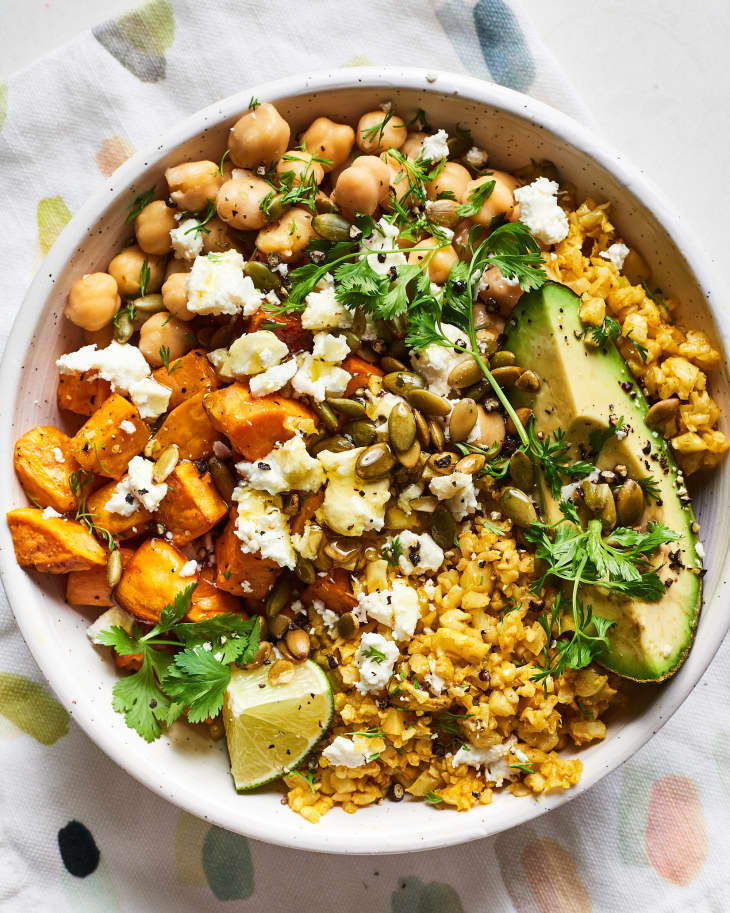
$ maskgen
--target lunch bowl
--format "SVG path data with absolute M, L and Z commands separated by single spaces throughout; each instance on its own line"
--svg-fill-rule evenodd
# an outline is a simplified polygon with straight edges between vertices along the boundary
M 471 129 L 475 143 L 488 149 L 490 166 L 511 170 L 535 159 L 550 159 L 583 197 L 612 201 L 611 219 L 619 235 L 642 253 L 663 291 L 680 302 L 679 320 L 703 328 L 723 354 L 727 351 L 730 321 L 722 304 L 722 292 L 688 226 L 645 178 L 605 141 L 557 110 L 511 90 L 462 75 L 395 68 L 352 68 L 295 76 L 249 88 L 199 111 L 162 136 L 156 146 L 134 155 L 108 179 L 70 221 L 38 271 L 17 316 L 0 369 L 0 434 L 5 442 L 0 452 L 0 502 L 5 510 L 27 504 L 13 469 L 13 443 L 20 434 L 39 424 L 67 425 L 56 406 L 57 357 L 84 344 L 79 331 L 62 316 L 69 287 L 82 274 L 104 268 L 130 232 L 124 220 L 134 197 L 162 179 L 166 167 L 188 159 L 219 159 L 230 127 L 247 109 L 251 96 L 274 103 L 298 133 L 320 114 L 355 125 L 360 115 L 390 100 L 400 114 L 424 108 L 431 122 L 449 131 L 457 124 Z M 578 786 L 535 800 L 496 792 L 492 803 L 463 813 L 440 810 L 420 801 L 383 802 L 361 810 L 354 817 L 334 808 L 314 826 L 281 803 L 281 792 L 274 787 L 239 795 L 233 789 L 225 746 L 178 721 L 159 741 L 147 745 L 111 707 L 111 689 L 119 676 L 107 652 L 91 646 L 85 628 L 94 617 L 64 603 L 62 579 L 23 570 L 16 563 L 7 525 L 0 523 L 0 573 L 20 629 L 38 665 L 73 718 L 105 753 L 145 786 L 181 808 L 229 830 L 271 843 L 330 853 L 396 853 L 448 846 L 491 835 L 536 817 L 580 795 L 629 758 L 656 733 L 684 701 L 710 663 L 729 626 L 727 572 L 730 541 L 730 464 L 726 461 L 698 485 L 694 501 L 706 553 L 705 602 L 690 655 L 675 676 L 661 685 L 628 686 L 625 710 L 611 718 L 605 740 L 567 755 L 580 757 L 585 767 Z M 710 376 L 711 391 L 724 417 L 722 429 L 727 431 L 730 389 L 726 359 Z

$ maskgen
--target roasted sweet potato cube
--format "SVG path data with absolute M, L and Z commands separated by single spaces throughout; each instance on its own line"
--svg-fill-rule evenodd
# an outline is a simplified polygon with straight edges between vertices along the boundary
M 18 563 L 23 567 L 32 566 L 37 570 L 48 573 L 64 573 L 106 565 L 107 554 L 85 525 L 77 521 L 54 517 L 43 517 L 44 511 L 36 508 L 22 508 L 8 512 L 7 519 Z
M 286 344 L 291 353 L 295 353 L 305 350 L 311 350 L 313 337 L 312 332 L 303 328 L 301 322 L 301 317 L 294 314 L 281 314 L 273 315 L 260 308 L 249 318 L 248 332 L 252 333 L 261 328 L 262 324 L 266 323 L 266 329 L 270 330 L 282 341 Z
M 172 391 L 169 403 L 169 409 L 173 409 L 187 399 L 201 392 L 205 393 L 218 388 L 220 383 L 214 370 L 203 349 L 193 349 L 185 355 L 170 363 L 169 371 L 164 366 L 153 372 L 154 378 Z
M 373 376 L 379 377 L 383 377 L 383 371 L 377 366 L 356 355 L 349 354 L 342 364 L 342 368 L 350 373 L 352 377 L 346 388 L 345 395 L 349 396 L 358 389 L 363 387 L 367 387 L 369 378 Z
M 43 507 L 51 506 L 58 512 L 65 513 L 75 508 L 77 503 L 77 497 L 72 490 L 69 477 L 79 468 L 74 455 L 71 438 L 60 430 L 52 426 L 39 426 L 23 434 L 16 443 L 14 453 L 14 467 L 19 480 L 27 495 Z
M 216 552 L 217 572 L 216 583 L 219 588 L 234 594 L 244 596 L 252 600 L 260 600 L 266 596 L 280 573 L 281 569 L 273 560 L 263 558 L 259 555 L 241 552 L 241 542 L 235 535 L 235 521 L 232 517 L 227 524 L 223 533 L 216 542 Z
M 187 562 L 186 557 L 175 547 L 164 539 L 154 538 L 145 541 L 135 552 L 127 564 L 114 594 L 117 601 L 123 608 L 141 620 L 150 623 L 157 623 L 163 608 L 174 601 L 175 597 L 197 581 L 195 576 L 180 576 L 180 571 Z
M 317 599 L 321 600 L 327 608 L 339 614 L 350 611 L 358 604 L 352 592 L 347 572 L 339 567 L 327 572 L 325 577 L 317 576 L 316 581 L 304 590 L 301 598 L 306 605 Z
M 213 425 L 203 405 L 203 399 L 206 394 L 201 392 L 184 401 L 170 412 L 154 438 L 155 446 L 153 456 L 159 455 L 165 447 L 172 443 L 178 444 L 181 459 L 194 460 L 203 459 L 212 455 L 214 442 L 223 439 Z
M 273 395 L 253 399 L 245 386 L 238 382 L 226 387 L 212 392 L 204 396 L 205 408 L 214 426 L 228 436 L 234 448 L 248 460 L 260 459 L 270 452 L 276 443 L 286 441 L 300 431 L 308 435 L 316 431 L 315 416 L 309 408 L 297 400 Z
M 87 510 L 95 527 L 106 530 L 118 539 L 124 539 L 145 532 L 151 520 L 152 516 L 147 510 L 138 507 L 129 517 L 113 512 L 107 511 L 105 506 L 111 497 L 118 483 L 113 481 L 106 484 L 88 496 L 87 501 Z
M 149 431 L 134 405 L 119 394 L 112 394 L 78 431 L 72 440 L 74 455 L 81 466 L 88 471 L 118 480 L 124 475 L 131 459 L 142 451 L 149 438 Z M 133 425 L 134 431 L 124 430 Z
M 111 588 L 107 581 L 107 568 L 99 566 L 83 571 L 74 571 L 67 574 L 65 598 L 68 605 L 108 607 L 114 604 L 111 593 Z M 129 548 L 121 548 L 120 551 L 124 567 L 135 551 Z
M 57 402 L 59 409 L 85 416 L 91 416 L 109 396 L 111 392 L 111 386 L 109 382 L 101 378 L 93 372 L 80 373 L 76 372 L 60 374 L 57 391 Z
M 241 614 L 243 610 L 242 600 L 232 594 L 221 589 L 215 583 L 216 572 L 211 568 L 206 568 L 200 573 L 197 586 L 192 597 L 191 608 L 186 617 L 187 621 L 195 622 L 202 621 L 213 616 L 228 613 L 236 613 Z
M 156 513 L 157 520 L 163 523 L 172 534 L 174 545 L 183 545 L 203 535 L 225 516 L 228 510 L 228 505 L 220 496 L 211 476 L 207 471 L 200 472 L 196 464 L 188 461 L 180 461 L 167 479 L 168 490 Z

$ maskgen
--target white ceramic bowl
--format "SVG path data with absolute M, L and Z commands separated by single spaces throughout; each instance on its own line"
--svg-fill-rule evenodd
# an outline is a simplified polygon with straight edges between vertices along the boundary
M 104 268 L 129 232 L 123 221 L 133 196 L 160 180 L 166 167 L 185 159 L 219 158 L 230 126 L 246 109 L 251 95 L 274 103 L 297 131 L 318 115 L 355 122 L 360 114 L 390 98 L 400 112 L 424 108 L 433 123 L 448 128 L 458 123 L 471 129 L 476 142 L 488 149 L 492 165 L 510 169 L 533 159 L 550 158 L 581 193 L 613 202 L 612 218 L 622 236 L 642 251 L 663 289 L 680 300 L 686 321 L 707 330 L 722 349 L 727 341 L 730 323 L 720 307 L 721 287 L 713 281 L 698 247 L 679 217 L 646 180 L 605 143 L 561 113 L 516 92 L 463 76 L 394 69 L 346 69 L 291 78 L 251 88 L 193 115 L 161 139 L 159 145 L 125 162 L 70 222 L 38 272 L 15 323 L 0 371 L 0 436 L 0 502 L 5 509 L 26 503 L 12 468 L 13 442 L 22 432 L 38 424 L 64 424 L 55 407 L 56 356 L 81 344 L 76 330 L 61 317 L 68 288 L 80 274 Z M 114 760 L 146 786 L 185 809 L 225 828 L 273 843 L 333 853 L 377 853 L 409 851 L 456 844 L 495 833 L 528 820 L 577 796 L 637 751 L 668 719 L 690 692 L 718 649 L 730 621 L 725 605 L 730 495 L 730 466 L 726 460 L 696 500 L 708 557 L 704 608 L 693 649 L 679 673 L 663 686 L 637 688 L 630 713 L 613 723 L 605 740 L 580 753 L 586 769 L 577 788 L 536 802 L 500 794 L 491 805 L 460 814 L 436 810 L 421 802 L 386 803 L 359 811 L 355 818 L 335 809 L 313 826 L 281 804 L 275 791 L 238 796 L 232 788 L 224 746 L 211 743 L 177 723 L 167 737 L 147 746 L 111 708 L 110 693 L 117 676 L 112 663 L 91 647 L 84 634 L 88 619 L 64 603 L 61 580 L 25 572 L 16 565 L 7 525 L 0 523 L 0 572 L 26 642 L 57 695 L 88 735 Z M 712 374 L 712 391 L 727 417 L 730 387 L 725 368 Z

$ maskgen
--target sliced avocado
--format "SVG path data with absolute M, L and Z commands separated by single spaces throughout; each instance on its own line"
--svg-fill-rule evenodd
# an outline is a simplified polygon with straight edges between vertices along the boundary
M 611 469 L 622 463 L 635 481 L 652 475 L 657 484 L 659 503 L 649 498 L 641 524 L 653 520 L 662 522 L 679 535 L 677 542 L 662 547 L 655 557 L 662 580 L 671 581 L 661 601 L 648 603 L 594 587 L 584 591 L 585 602 L 591 604 L 595 615 L 607 617 L 616 623 L 609 633 L 610 647 L 598 661 L 618 674 L 639 681 L 658 681 L 676 672 L 690 650 L 701 607 L 701 561 L 697 553 L 697 529 L 681 476 L 665 439 L 644 424 L 648 405 L 615 345 L 610 341 L 601 350 L 584 342 L 586 330 L 579 317 L 580 298 L 565 286 L 549 281 L 539 290 L 522 296 L 506 329 L 506 348 L 515 353 L 518 365 L 535 370 L 542 380 L 538 393 L 515 392 L 515 406 L 529 406 L 534 410 L 536 430 L 548 436 L 561 427 L 571 446 L 571 455 L 577 460 L 590 453 L 589 432 L 604 431 L 621 416 L 626 434 L 610 437 L 594 461 L 598 469 Z M 553 522 L 562 517 L 558 503 L 542 484 L 547 519 Z

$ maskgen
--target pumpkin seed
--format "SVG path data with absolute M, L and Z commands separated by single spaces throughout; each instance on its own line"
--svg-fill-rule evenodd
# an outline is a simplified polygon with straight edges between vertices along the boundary
M 381 441 L 366 448 L 358 457 L 355 468 L 358 476 L 365 480 L 371 481 L 383 478 L 388 475 L 395 463 L 395 458 L 388 444 Z
M 481 405 L 478 406 L 478 430 L 476 438 L 471 442 L 488 449 L 493 447 L 500 448 L 506 436 L 505 425 L 505 420 L 501 413 L 494 411 L 489 412 Z
M 433 454 L 428 458 L 426 465 L 437 475 L 447 475 L 453 472 L 455 466 L 458 461 L 458 457 L 454 453 L 447 451 Z
M 429 203 L 427 210 L 429 220 L 438 225 L 453 228 L 457 225 L 461 218 L 458 212 L 458 204 L 455 200 L 441 199 Z
M 231 472 L 226 464 L 216 457 L 210 457 L 207 463 L 208 468 L 216 488 L 225 501 L 230 504 L 232 500 L 232 496 L 235 485 L 235 481 Z
M 259 643 L 257 650 L 251 662 L 244 665 L 243 669 L 255 669 L 267 662 L 271 655 L 273 650 L 272 644 L 268 641 L 264 641 Z
M 475 335 L 481 352 L 492 358 L 498 349 L 498 344 L 500 335 L 496 328 L 489 326 L 477 330 Z
M 416 430 L 417 438 L 422 448 L 428 447 L 430 443 L 430 435 L 427 421 L 421 412 L 417 410 L 413 410 L 414 420 L 416 424 Z
M 424 495 L 420 497 L 412 499 L 409 503 L 411 508 L 416 511 L 421 511 L 430 513 L 434 512 L 438 505 L 438 500 L 435 496 L 429 495 Z
M 288 660 L 282 659 L 275 662 L 271 667 L 267 676 L 269 684 L 275 686 L 285 684 L 291 681 L 294 677 L 296 669 L 295 664 Z
M 362 420 L 349 423 L 342 428 L 342 434 L 347 435 L 351 438 L 355 446 L 368 446 L 374 442 L 376 437 L 376 429 L 375 424 L 367 420 Z
M 271 199 L 268 204 L 266 213 L 263 214 L 267 221 L 272 222 L 279 220 L 284 214 L 288 207 L 283 193 L 276 193 Z
M 316 211 L 320 213 L 336 212 L 336 206 L 327 194 L 320 190 L 317 193 L 314 199 Z
M 492 368 L 498 368 L 512 366 L 516 364 L 516 357 L 514 353 L 508 350 L 499 350 L 494 353 L 491 359 L 491 364 Z
M 650 407 L 646 415 L 645 422 L 647 426 L 653 429 L 661 426 L 666 422 L 676 417 L 679 411 L 680 401 L 675 397 L 658 401 Z
M 350 565 L 354 566 L 360 556 L 362 547 L 358 540 L 339 539 L 335 538 L 326 543 L 323 549 L 324 554 L 333 561 L 333 563 L 339 566 L 345 566 Z
M 300 628 L 289 629 L 285 637 L 285 643 L 287 648 L 293 657 L 298 660 L 303 660 L 308 657 L 310 650 L 310 639 L 308 633 L 304 630 Z
M 211 338 L 210 343 L 211 348 L 215 349 L 220 348 L 228 348 L 233 341 L 236 335 L 236 328 L 235 321 L 222 326 L 217 329 Z
M 134 312 L 145 318 L 159 312 L 165 310 L 162 295 L 158 293 L 153 293 L 134 299 Z
M 477 403 L 472 399 L 465 398 L 458 401 L 454 406 L 449 419 L 449 427 L 450 439 L 455 442 L 461 442 L 466 440 L 476 424 L 478 417 Z
M 359 356 L 370 363 L 375 364 L 378 360 L 378 356 L 367 344 L 363 343 L 362 339 L 352 331 L 346 331 L 343 335 L 351 350 Z
M 541 381 L 539 375 L 535 372 L 531 370 L 524 370 L 515 383 L 515 388 L 526 391 L 535 392 L 539 390 L 541 385 Z
M 432 446 L 438 451 L 444 450 L 445 442 L 445 437 L 444 432 L 440 424 L 434 419 L 428 421 L 428 428 Z
M 134 333 L 134 325 L 128 314 L 125 313 L 120 315 L 114 325 L 113 334 L 114 340 L 119 343 L 127 343 Z
M 486 461 L 484 454 L 474 453 L 470 453 L 460 459 L 455 466 L 455 471 L 470 475 L 480 472 Z
M 350 232 L 352 226 L 350 222 L 341 215 L 336 213 L 324 213 L 314 217 L 312 221 L 312 227 L 318 236 L 326 240 L 331 241 L 351 241 Z
M 388 430 L 391 446 L 396 453 L 408 451 L 416 438 L 416 425 L 413 413 L 408 404 L 398 401 L 392 409 L 388 418 Z
M 616 498 L 616 508 L 618 520 L 622 526 L 634 526 L 642 517 L 645 506 L 644 494 L 640 486 L 633 479 L 628 479 L 621 485 Z
M 522 373 L 522 368 L 515 365 L 505 366 L 492 369 L 492 375 L 501 387 L 513 387 Z
M 490 383 L 484 378 L 477 383 L 463 390 L 463 395 L 478 402 L 483 401 L 488 395 L 492 393 L 492 388 Z
M 159 454 L 161 446 L 159 442 L 154 438 L 150 438 L 144 446 L 143 453 L 146 458 L 153 459 Z
M 287 612 L 283 612 L 268 621 L 269 631 L 271 636 L 278 639 L 283 637 L 289 629 L 292 620 Z
M 336 625 L 338 634 L 343 639 L 348 640 L 353 638 L 357 633 L 359 629 L 359 621 L 351 612 L 347 612 L 339 617 Z
M 274 586 L 266 600 L 266 615 L 269 619 L 273 618 L 281 612 L 285 607 L 291 597 L 292 591 L 292 585 L 290 577 L 281 577 Z
M 526 428 L 533 413 L 531 409 L 526 407 L 524 408 L 515 409 L 516 414 L 522 425 L 522 426 Z M 517 428 L 510 416 L 506 417 L 506 429 L 509 434 L 515 435 L 518 433 Z
M 523 491 L 528 492 L 534 487 L 534 469 L 531 461 L 528 455 L 522 450 L 517 450 L 511 455 L 509 463 L 510 476 L 516 487 Z
M 415 388 L 405 392 L 406 398 L 410 404 L 428 416 L 445 416 L 450 413 L 452 404 L 444 398 L 428 390 Z
M 359 340 L 365 332 L 367 325 L 367 319 L 364 311 L 360 308 L 356 308 L 353 314 L 353 318 L 351 331 Z
M 473 385 L 484 379 L 479 365 L 474 358 L 470 356 L 458 363 L 450 372 L 447 378 L 447 382 L 449 386 L 457 389 L 462 389 Z
M 588 480 L 584 480 L 581 486 L 583 493 L 585 506 L 594 514 L 600 514 L 606 506 L 610 489 L 608 485 L 604 483 L 596 483 Z
M 210 342 L 213 336 L 216 331 L 216 327 L 212 326 L 206 326 L 197 331 L 196 336 L 198 345 L 206 349 L 210 349 Z
M 443 549 L 448 549 L 453 547 L 456 533 L 456 523 L 452 514 L 445 506 L 439 505 L 434 511 L 431 518 L 430 529 L 431 536 L 438 545 Z
M 330 397 L 326 401 L 327 405 L 337 412 L 351 419 L 360 419 L 366 417 L 366 408 L 363 402 L 354 399 Z
M 613 494 L 609 488 L 606 504 L 600 515 L 603 531 L 605 533 L 611 530 L 615 527 L 617 518 L 616 503 Z
M 120 549 L 116 548 L 109 554 L 107 561 L 107 582 L 110 588 L 114 588 L 119 582 L 121 578 L 123 570 L 123 561 Z
M 408 469 L 414 468 L 418 463 L 422 452 L 420 442 L 415 439 L 410 448 L 402 452 L 397 453 L 397 458 L 401 465 Z
M 308 585 L 314 584 L 316 577 L 316 572 L 310 560 L 298 556 L 296 566 L 294 571 L 299 580 Z
M 332 434 L 337 431 L 339 425 L 339 421 L 333 410 L 327 402 L 319 402 L 312 400 L 311 407 L 322 423 L 327 431 Z
M 261 262 L 252 260 L 247 262 L 244 268 L 244 274 L 250 277 L 256 289 L 260 291 L 267 292 L 272 290 L 277 291 L 281 286 L 281 282 L 279 276 Z
M 529 526 L 537 521 L 537 514 L 532 501 L 524 492 L 517 488 L 509 487 L 503 490 L 501 497 L 501 504 L 503 512 L 517 526 L 524 528 Z
M 343 434 L 338 434 L 322 438 L 310 447 L 310 453 L 315 456 L 324 450 L 337 453 L 353 449 L 355 445 Z
M 385 389 L 394 394 L 405 395 L 408 391 L 422 388 L 426 385 L 424 379 L 419 375 L 413 372 L 405 371 L 388 372 L 382 379 L 382 384 Z
M 387 355 L 382 357 L 379 364 L 386 373 L 390 373 L 403 371 L 407 371 L 407 366 L 399 360 L 391 356 Z
M 153 482 L 158 483 L 163 482 L 174 470 L 179 460 L 180 455 L 178 446 L 174 443 L 167 446 L 162 452 L 155 463 L 152 472 L 152 478 Z

